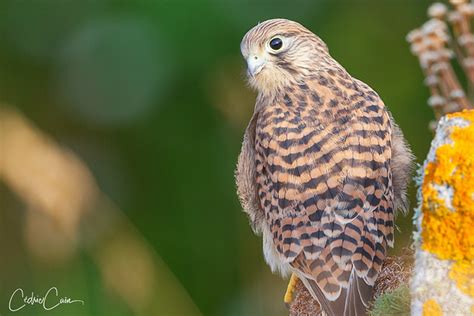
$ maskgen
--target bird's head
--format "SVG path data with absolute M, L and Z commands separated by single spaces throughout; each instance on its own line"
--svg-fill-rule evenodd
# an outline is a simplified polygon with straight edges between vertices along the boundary
M 324 67 L 328 62 L 330 58 L 327 47 L 321 39 L 300 24 L 296 22 L 284 19 L 271 19 L 259 24 L 246 33 L 241 42 L 241 52 L 247 63 L 247 72 L 250 85 L 260 92 L 269 95 L 274 94 L 287 87 L 304 80 L 304 77 L 318 70 L 318 67 Z

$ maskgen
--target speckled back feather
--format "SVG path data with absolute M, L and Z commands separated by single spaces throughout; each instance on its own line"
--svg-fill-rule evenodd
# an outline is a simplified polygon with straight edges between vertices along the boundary
M 373 284 L 385 255 L 386 244 L 393 244 L 393 194 L 390 165 L 391 149 L 391 128 L 389 117 L 377 95 L 359 83 L 346 76 L 343 70 L 334 70 L 317 76 L 287 93 L 271 107 L 266 107 L 259 113 L 256 129 L 256 165 L 258 194 L 278 252 L 289 262 L 306 274 L 313 275 L 323 291 L 330 299 L 338 297 L 342 286 L 348 286 L 348 277 L 353 267 L 368 284 Z

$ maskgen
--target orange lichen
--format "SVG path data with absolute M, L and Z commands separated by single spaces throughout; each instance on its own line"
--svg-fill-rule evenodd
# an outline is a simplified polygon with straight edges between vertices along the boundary
M 422 189 L 423 200 L 422 205 L 423 216 L 422 223 L 422 248 L 436 255 L 440 258 L 454 260 L 455 264 L 450 276 L 464 292 L 474 297 L 474 291 L 472 283 L 473 272 L 465 269 L 473 268 L 474 261 L 474 235 L 472 231 L 474 224 L 474 111 L 466 111 L 448 115 L 448 119 L 461 118 L 471 123 L 466 127 L 453 127 L 450 134 L 452 144 L 445 144 L 436 149 L 435 160 L 427 164 Z M 438 193 L 439 188 L 452 190 L 452 200 L 449 204 Z
M 423 316 L 439 316 L 443 315 L 442 312 L 442 311 L 439 305 L 435 300 L 431 299 L 425 302 L 423 306 Z
M 457 286 L 461 291 L 470 296 L 474 298 L 474 262 L 461 261 L 455 263 L 452 267 L 449 273 L 449 277 L 456 282 Z

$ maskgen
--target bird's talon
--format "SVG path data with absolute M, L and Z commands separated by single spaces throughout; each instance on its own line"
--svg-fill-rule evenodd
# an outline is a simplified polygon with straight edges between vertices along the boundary
M 298 282 L 298 278 L 293 272 L 290 279 L 290 280 L 288 284 L 287 289 L 285 294 L 284 299 L 285 304 L 290 304 L 293 300 L 293 296 L 296 286 L 297 280 Z

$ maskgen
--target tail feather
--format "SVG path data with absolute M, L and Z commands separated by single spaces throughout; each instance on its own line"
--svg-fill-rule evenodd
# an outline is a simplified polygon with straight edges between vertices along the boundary
M 367 310 L 373 295 L 373 287 L 369 285 L 361 278 L 357 276 L 354 269 L 351 274 L 349 287 L 346 289 L 342 289 L 340 296 L 334 301 L 328 300 L 314 279 L 302 278 L 303 283 L 311 294 L 320 304 L 322 308 L 328 316 L 362 316 L 367 315 Z
M 329 316 L 337 316 L 344 315 L 344 305 L 345 295 L 342 294 L 346 291 L 344 289 L 339 298 L 334 301 L 328 300 L 322 291 L 314 280 L 306 278 L 302 278 L 303 283 L 314 298 L 319 302 L 323 311 Z

